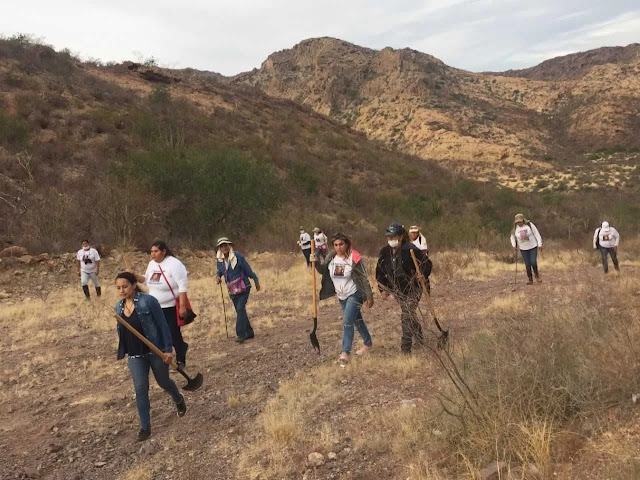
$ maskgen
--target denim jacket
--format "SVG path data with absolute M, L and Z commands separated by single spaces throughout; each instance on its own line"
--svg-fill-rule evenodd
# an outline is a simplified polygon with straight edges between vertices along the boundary
M 172 353 L 172 339 L 170 331 L 163 312 L 157 299 L 150 295 L 140 292 L 136 292 L 134 299 L 135 309 L 142 325 L 144 335 L 148 340 L 165 353 Z M 125 345 L 123 339 L 123 335 L 125 327 L 118 323 L 117 330 L 119 339 L 117 359 L 122 359 L 125 355 Z M 118 315 L 123 316 L 124 302 L 126 301 L 123 299 L 116 304 L 115 310 Z
M 237 259 L 236 268 L 226 268 L 225 266 L 226 260 L 217 262 L 217 277 L 224 277 L 225 281 L 228 283 L 240 277 L 244 272 L 244 283 L 248 290 L 251 286 L 249 279 L 253 279 L 255 284 L 259 284 L 258 276 L 254 273 L 243 255 L 239 252 L 235 251 L 235 255 Z

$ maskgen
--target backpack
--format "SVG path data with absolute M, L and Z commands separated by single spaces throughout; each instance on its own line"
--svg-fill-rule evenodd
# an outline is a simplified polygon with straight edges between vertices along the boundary
M 599 234 L 601 230 L 601 228 L 598 228 L 596 235 L 596 249 L 600 249 L 601 248 L 599 240 Z

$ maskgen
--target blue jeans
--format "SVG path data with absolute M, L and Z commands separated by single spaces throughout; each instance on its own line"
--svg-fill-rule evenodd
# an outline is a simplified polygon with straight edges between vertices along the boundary
M 538 274 L 537 255 L 538 247 L 533 248 L 528 250 L 520 250 L 523 259 L 526 267 L 527 276 L 531 279 L 533 278 L 532 272 L 533 271 L 537 278 Z
M 254 337 L 254 332 L 250 323 L 246 310 L 246 304 L 247 304 L 250 292 L 250 287 L 244 292 L 237 295 L 229 295 L 232 301 L 236 311 L 237 316 L 236 325 L 236 334 L 238 338 L 246 339 Z
M 169 377 L 169 366 L 157 355 L 151 353 L 146 355 L 138 357 L 129 357 L 128 362 L 135 390 L 136 398 L 136 404 L 142 430 L 151 430 L 149 390 L 149 369 L 152 370 L 157 383 L 162 388 L 172 397 L 173 402 L 177 404 L 182 400 L 182 396 L 179 391 L 175 383 Z
M 363 302 L 360 292 L 356 292 L 345 300 L 339 300 L 343 313 L 343 328 L 342 351 L 347 354 L 350 353 L 354 337 L 354 324 L 367 347 L 371 346 L 372 342 L 370 334 L 364 321 L 361 312 Z
M 615 270 L 619 270 L 619 265 L 615 248 L 609 248 L 600 246 L 600 250 L 602 261 L 603 268 L 605 273 L 608 273 L 608 259 L 607 257 L 608 253 L 611 257 L 614 265 Z

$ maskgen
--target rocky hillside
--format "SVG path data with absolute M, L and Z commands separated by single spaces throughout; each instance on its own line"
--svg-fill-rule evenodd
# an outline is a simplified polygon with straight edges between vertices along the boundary
M 257 86 L 269 95 L 294 100 L 365 133 L 370 138 L 380 140 L 399 150 L 437 161 L 485 177 L 497 176 L 508 185 L 509 175 L 526 165 L 533 175 L 541 175 L 568 165 L 584 163 L 584 153 L 608 146 L 637 147 L 640 143 L 640 61 L 636 44 L 620 49 L 603 49 L 549 62 L 538 70 L 494 74 L 473 73 L 450 67 L 432 56 L 409 49 L 376 51 L 331 38 L 317 38 L 303 41 L 291 49 L 274 53 L 257 69 L 234 77 L 230 83 Z M 554 72 L 566 70 L 568 64 L 577 66 L 558 81 Z

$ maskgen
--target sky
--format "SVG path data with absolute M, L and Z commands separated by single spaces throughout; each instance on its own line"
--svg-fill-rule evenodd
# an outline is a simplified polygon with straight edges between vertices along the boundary
M 9 36 L 19 33 L 31 34 L 58 49 L 67 48 L 84 59 L 92 58 L 107 61 L 137 60 L 153 57 L 163 66 L 174 68 L 189 67 L 232 75 L 258 67 L 273 52 L 292 47 L 306 38 L 329 36 L 374 49 L 407 47 L 433 55 L 451 66 L 473 71 L 499 71 L 532 66 L 552 57 L 595 48 L 640 42 L 640 0 L 392 0 L 227 0 L 47 0 L 7 1 L 0 15 L 0 35 Z

